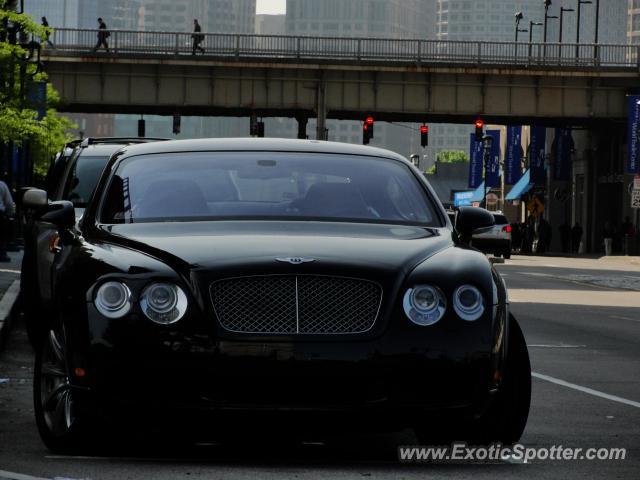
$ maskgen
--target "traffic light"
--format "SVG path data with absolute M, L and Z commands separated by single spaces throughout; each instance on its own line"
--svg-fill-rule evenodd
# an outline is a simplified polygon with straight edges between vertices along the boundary
M 477 119 L 475 122 L 475 138 L 476 142 L 481 142 L 483 138 L 484 133 L 483 131 L 484 125 L 484 121 L 481 119 Z
M 180 133 L 181 129 L 181 118 L 180 114 L 177 113 L 173 115 L 173 122 L 172 133 L 176 135 Z
M 363 126 L 363 145 L 366 145 L 370 143 L 369 126 L 366 122 L 365 122 Z
M 368 116 L 365 121 L 366 124 L 368 128 L 369 139 L 374 138 L 374 119 L 372 116 Z
M 421 145 L 423 148 L 427 146 L 428 146 L 428 141 L 429 129 L 428 125 L 423 125 L 420 127 L 421 141 Z
M 145 137 L 146 129 L 145 120 L 143 119 L 139 119 L 138 122 L 138 137 Z

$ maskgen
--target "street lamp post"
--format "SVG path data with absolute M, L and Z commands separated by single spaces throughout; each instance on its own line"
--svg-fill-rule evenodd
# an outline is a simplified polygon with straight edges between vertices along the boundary
M 516 24 L 515 27 L 515 43 L 518 43 L 518 39 L 519 33 L 525 33 L 529 31 L 526 29 L 520 29 L 519 26 L 521 21 L 524 17 L 522 12 L 517 12 L 515 15 Z
M 577 0 L 577 16 L 576 39 L 576 58 L 579 58 L 579 54 L 580 32 L 580 24 L 581 12 L 581 8 L 583 4 L 590 4 L 593 2 L 590 0 Z
M 567 8 L 561 7 L 560 11 L 560 15 L 559 38 L 559 43 L 562 43 L 563 39 L 563 21 L 564 13 L 567 12 L 574 12 L 575 10 L 571 8 Z
M 483 201 L 482 205 L 484 209 L 488 206 L 486 204 L 487 186 L 487 169 L 490 158 L 491 149 L 492 147 L 493 137 L 489 135 L 485 135 L 482 139 L 483 145 L 483 154 L 484 174 L 483 197 Z
M 548 23 L 548 19 L 556 19 L 559 17 L 557 16 L 552 16 L 548 15 L 548 10 L 551 4 L 551 0 L 545 0 L 545 8 L 544 25 L 543 42 L 546 43 L 547 41 Z
M 552 2 L 551 0 L 544 0 L 545 9 L 544 20 L 544 25 L 543 42 L 545 43 L 543 51 L 543 56 L 546 60 L 547 54 L 547 49 L 546 42 L 547 44 L 548 21 L 550 19 L 557 19 L 557 16 L 551 16 L 547 13 Z
M 533 27 L 536 26 L 542 26 L 543 24 L 542 22 L 538 22 L 530 21 L 529 24 L 529 59 L 531 59 L 532 52 L 533 32 Z

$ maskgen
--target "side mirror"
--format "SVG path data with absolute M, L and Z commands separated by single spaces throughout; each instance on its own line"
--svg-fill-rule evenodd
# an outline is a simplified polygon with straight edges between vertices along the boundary
M 478 231 L 489 229 L 495 225 L 495 220 L 492 214 L 488 211 L 482 208 L 476 207 L 461 206 L 458 209 L 455 226 L 460 236 L 460 240 L 465 243 L 470 243 L 473 233 L 479 233 Z
M 76 222 L 75 211 L 72 201 L 59 201 L 49 204 L 48 211 L 40 217 L 42 221 L 51 223 L 62 229 L 72 229 Z
M 42 209 L 48 206 L 48 199 L 47 192 L 40 189 L 32 188 L 25 191 L 22 197 L 22 206 L 29 209 L 38 210 Z

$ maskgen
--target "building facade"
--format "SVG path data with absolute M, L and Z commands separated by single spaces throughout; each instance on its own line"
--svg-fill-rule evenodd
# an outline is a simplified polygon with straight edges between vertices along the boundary
M 628 0 L 627 35 L 627 39 L 629 44 L 636 45 L 640 45 L 640 0 Z

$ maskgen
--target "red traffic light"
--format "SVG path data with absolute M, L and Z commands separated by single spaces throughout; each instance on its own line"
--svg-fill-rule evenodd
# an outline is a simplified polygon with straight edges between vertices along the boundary
M 366 119 L 366 124 L 369 125 L 373 125 L 374 123 L 374 118 L 372 116 L 368 116 Z
M 420 128 L 420 133 L 425 134 L 429 133 L 429 127 L 426 125 L 422 125 Z
M 481 119 L 477 119 L 475 122 L 475 127 L 478 129 L 482 129 L 484 126 L 484 121 Z

